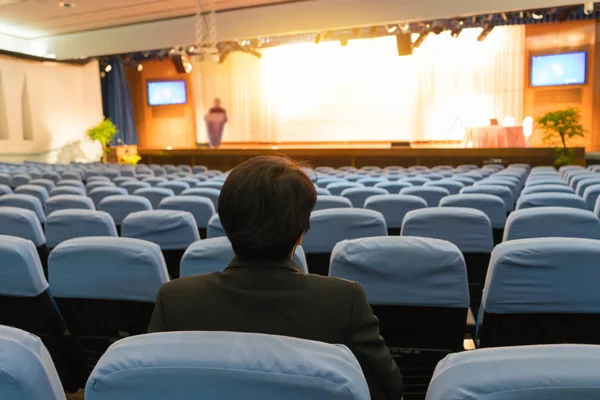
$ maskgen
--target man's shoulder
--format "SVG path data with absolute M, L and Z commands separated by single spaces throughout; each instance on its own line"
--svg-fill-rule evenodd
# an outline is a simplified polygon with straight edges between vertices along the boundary
M 356 282 L 334 277 L 330 277 L 312 274 L 306 274 L 305 278 L 308 284 L 317 287 L 324 288 L 329 290 L 348 291 L 355 291 L 357 283 Z

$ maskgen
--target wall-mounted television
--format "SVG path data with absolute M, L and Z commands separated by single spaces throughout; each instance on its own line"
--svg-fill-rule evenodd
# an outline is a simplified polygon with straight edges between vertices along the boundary
M 186 89 L 186 84 L 184 80 L 175 80 L 171 81 L 150 81 L 147 83 L 148 99 L 148 104 L 152 106 L 171 105 L 186 104 L 187 100 Z
M 556 54 L 533 56 L 531 60 L 531 86 L 536 87 L 570 85 L 579 85 L 585 83 L 587 74 L 586 67 L 586 63 L 587 53 L 583 51 L 578 52 L 572 52 Z

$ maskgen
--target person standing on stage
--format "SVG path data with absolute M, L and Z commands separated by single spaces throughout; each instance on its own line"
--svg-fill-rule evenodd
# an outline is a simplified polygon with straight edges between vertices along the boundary
M 221 106 L 221 102 L 219 98 L 215 98 L 213 103 L 213 107 L 210 108 L 208 113 L 205 117 L 205 121 L 207 125 L 207 129 L 209 137 L 209 143 L 211 147 L 219 147 L 221 143 L 224 127 L 228 120 L 226 110 Z

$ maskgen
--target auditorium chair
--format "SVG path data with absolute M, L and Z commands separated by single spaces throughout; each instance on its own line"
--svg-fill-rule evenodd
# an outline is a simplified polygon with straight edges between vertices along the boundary
M 520 196 L 517 201 L 516 210 L 519 210 L 542 207 L 561 207 L 578 209 L 583 210 L 587 210 L 587 204 L 581 197 L 573 193 L 534 193 Z
M 17 237 L 0 235 L 0 258 L 4 267 L 0 271 L 0 324 L 18 328 L 39 336 L 49 350 L 59 371 L 65 388 L 74 391 L 78 388 L 73 375 L 76 366 L 72 351 L 72 343 L 69 339 L 67 327 L 59 310 L 49 290 L 49 286 L 44 274 L 38 254 L 34 245 L 31 241 Z M 5 374 L 7 369 L 14 366 L 3 364 L 2 369 Z M 5 399 L 5 394 L 0 393 L 0 398 Z M 28 368 L 26 373 L 32 373 Z
M 120 176 L 120 171 L 119 171 L 112 169 L 105 169 L 100 172 L 100 175 L 108 178 L 111 179 L 111 180 Z
M 224 271 L 235 255 L 228 237 L 217 237 L 209 239 L 202 240 L 192 243 L 185 252 L 181 261 L 181 277 L 186 277 Z M 305 254 L 301 246 L 297 246 L 293 258 L 293 260 L 296 264 L 304 273 L 308 273 L 307 263 Z
M 411 184 L 416 187 L 422 186 L 426 185 L 424 184 L 431 181 L 431 180 L 425 177 L 421 176 L 415 176 L 411 177 L 408 177 L 401 180 L 403 182 L 407 182 Z
M 74 171 L 66 171 L 61 174 L 61 180 L 69 180 L 82 181 L 82 176 L 80 172 Z M 60 181 L 56 183 L 58 184 Z
M 479 181 L 474 184 L 474 187 L 481 186 L 498 186 L 508 188 L 511 192 L 513 202 L 518 198 L 520 189 L 518 184 L 512 181 L 507 180 L 493 177 L 491 177 L 483 180 Z
M 442 187 L 435 187 L 420 186 L 416 187 L 403 188 L 400 192 L 401 195 L 407 195 L 420 197 L 424 199 L 427 203 L 429 207 L 438 207 L 440 200 L 444 197 L 450 195 L 450 192 L 446 189 Z
M 23 173 L 17 173 L 12 175 L 12 180 L 13 188 L 17 188 L 23 185 L 25 185 L 29 184 L 32 180 L 31 176 L 29 174 Z
M 478 332 L 478 340 L 481 347 L 515 346 L 539 344 L 571 343 L 600 344 L 598 329 L 600 325 L 600 292 L 597 287 L 600 274 L 598 263 L 600 256 L 600 241 L 574 238 L 536 238 L 508 242 L 497 246 L 493 253 L 485 286 Z
M 144 197 L 149 200 L 151 204 L 153 209 L 158 209 L 160 202 L 165 198 L 170 197 L 175 195 L 171 189 L 155 187 L 145 188 L 139 189 L 134 192 L 134 195 Z
M 95 237 L 74 239 L 63 242 L 53 250 L 49 258 L 50 283 L 55 300 L 75 340 L 79 355 L 85 364 L 85 368 L 79 379 L 82 388 L 87 377 L 109 345 L 115 341 L 128 336 L 146 333 L 152 313 L 157 293 L 161 285 L 168 281 L 168 274 L 159 246 L 148 242 L 134 239 L 110 237 Z
M 46 189 L 47 193 L 51 192 L 50 191 L 56 187 L 56 183 L 52 180 L 48 179 L 34 179 L 36 180 L 32 180 L 30 184 L 36 186 L 40 186 Z
M 576 189 L 578 184 L 583 181 L 585 181 L 591 179 L 596 179 L 600 176 L 596 173 L 592 173 L 594 172 L 587 171 L 586 173 L 576 174 L 569 177 L 568 182 L 571 188 Z
M 348 208 L 338 208 L 317 211 L 313 211 L 310 217 L 310 230 L 305 233 L 302 244 L 305 252 L 310 273 L 327 276 L 329 272 L 329 264 L 331 252 L 337 243 L 343 240 L 370 237 L 387 236 L 387 229 L 384 217 L 381 213 L 372 210 Z
M 0 382 L 0 397 L 4 400 L 35 400 L 39 399 L 56 400 L 65 400 L 65 393 L 52 358 L 47 348 L 39 337 L 23 330 L 0 325 L 0 365 L 2 365 L 2 378 Z
M 126 190 L 128 194 L 133 195 L 136 190 L 144 188 L 148 188 L 152 186 L 150 184 L 146 182 L 141 182 L 136 180 L 134 181 L 126 181 L 119 185 L 122 188 Z
M 12 180 L 12 176 L 8 173 L 0 173 L 0 185 L 4 185 L 7 186 L 12 189 L 14 186 Z
M 396 236 L 400 235 L 401 228 L 404 217 L 409 211 L 425 208 L 427 208 L 427 202 L 422 198 L 417 196 L 394 194 L 378 195 L 369 197 L 365 203 L 364 208 L 381 213 L 384 217 L 387 227 L 388 235 L 392 236 Z
M 315 188 L 317 195 L 328 196 L 332 195 L 331 194 L 327 189 L 321 188 L 317 186 L 315 186 Z
M 568 183 L 562 179 L 559 175 L 537 175 L 533 176 L 531 174 L 525 183 L 525 187 L 532 187 L 546 185 L 557 185 L 569 187 Z
M 163 182 L 167 182 L 167 179 L 163 177 L 156 177 L 153 176 L 145 178 L 141 181 L 150 184 L 151 187 L 157 187 L 157 185 Z
M 600 184 L 598 184 L 587 187 L 585 191 L 584 190 L 583 198 L 586 203 L 587 210 L 594 211 L 596 202 L 598 197 L 600 196 Z
M 313 211 L 336 208 L 353 208 L 352 202 L 348 198 L 340 196 L 326 195 L 318 195 L 316 203 Z
M 350 200 L 354 208 L 363 208 L 366 200 L 371 196 L 380 195 L 384 195 L 388 194 L 387 190 L 379 188 L 371 187 L 360 187 L 356 188 L 352 188 L 344 190 L 340 195 Z
M 115 188 L 116 186 L 114 183 L 108 180 L 96 180 L 92 181 L 88 181 L 86 184 L 86 189 L 88 193 L 91 193 L 91 191 L 98 188 L 102 188 L 111 187 Z
M 527 186 L 522 190 L 521 195 L 522 196 L 539 193 L 563 193 L 572 194 L 574 193 L 573 189 L 566 185 L 548 184 L 544 184 L 546 185 L 541 185 Z
M 214 189 L 220 191 L 222 187 L 224 182 L 219 181 L 215 180 L 212 180 L 208 181 L 201 182 L 195 187 L 198 189 Z
M 190 185 L 186 182 L 178 181 L 173 181 L 163 182 L 158 184 L 157 187 L 160 188 L 164 188 L 169 189 L 173 191 L 175 195 L 179 195 L 184 191 L 188 189 L 190 189 Z
M 570 208 L 558 207 L 541 207 L 516 211 L 509 216 L 506 223 L 503 241 L 507 241 L 521 239 L 551 237 L 566 237 L 596 239 L 600 239 L 600 222 L 597 216 L 593 213 L 589 211 Z
M 89 197 L 92 199 L 97 209 L 102 200 L 107 197 L 117 195 L 127 195 L 128 193 L 126 189 L 118 187 L 100 187 L 92 189 L 89 193 Z
M 221 223 L 220 218 L 218 214 L 214 214 L 210 219 L 207 226 L 207 238 L 212 238 L 225 237 L 226 235 Z
M 447 354 L 463 350 L 463 342 L 469 304 L 469 288 L 464 258 L 459 249 L 449 242 L 434 239 L 399 237 L 380 237 L 341 241 L 334 247 L 331 257 L 330 276 L 359 282 L 364 289 L 368 301 L 380 323 L 381 334 L 384 338 L 402 373 L 405 386 L 404 399 L 423 397 L 436 364 Z
M 505 205 L 507 214 L 514 211 L 515 203 L 515 198 L 514 198 L 511 190 L 507 187 L 495 185 L 474 185 L 461 189 L 460 194 L 487 194 L 496 196 L 500 197 L 503 201 Z
M 579 181 L 575 189 L 576 190 L 576 194 L 582 197 L 583 197 L 584 193 L 587 188 L 591 186 L 600 184 L 600 174 L 594 178 L 590 178 Z
M 92 200 L 88 197 L 80 195 L 55 195 L 57 196 L 50 197 L 45 206 L 45 213 L 47 217 L 52 213 L 59 210 L 75 209 L 90 210 L 96 210 Z
M 505 205 L 501 198 L 493 195 L 481 194 L 460 194 L 448 196 L 442 199 L 440 203 L 440 207 L 458 207 L 476 209 L 485 213 L 490 220 L 493 232 L 494 244 L 496 245 L 502 242 L 503 238 L 504 230 L 507 218 Z
M 191 189 L 192 188 L 197 187 L 202 181 L 196 177 L 184 177 L 177 180 L 179 181 L 187 183 Z
M 319 177 L 317 180 L 316 184 L 321 188 L 326 189 L 327 185 L 331 184 L 332 183 L 344 183 L 349 181 L 341 178 L 333 177 L 328 176 L 330 177 Z M 358 179 L 362 179 L 362 177 Z
M 387 179 L 370 177 L 366 177 L 368 178 L 363 178 L 357 181 L 357 183 L 359 183 L 365 186 L 366 187 L 373 187 L 380 183 L 384 183 L 389 182 Z
M 198 228 L 199 234 L 201 239 L 205 239 L 207 236 L 207 228 L 209 220 L 216 213 L 214 205 L 211 199 L 205 197 L 195 196 L 176 196 L 163 199 L 159 205 L 159 209 L 165 210 L 186 211 L 192 214 Z
M 115 224 L 111 216 L 107 212 L 93 210 L 73 209 L 57 210 L 49 215 L 45 225 L 48 248 L 51 250 L 63 242 L 70 239 L 82 237 L 104 237 L 102 236 L 114 237 L 118 236 Z
M 119 195 L 115 196 L 110 196 L 102 200 L 99 205 L 99 210 L 108 213 L 112 218 L 116 226 L 117 232 L 120 236 L 121 230 L 121 226 L 125 218 L 130 214 L 135 212 L 153 210 L 152 206 L 149 200 L 145 197 L 134 195 Z
M 55 185 L 58 187 L 66 187 L 64 186 L 71 187 L 76 187 L 83 190 L 85 192 L 86 188 L 84 184 L 80 180 L 70 179 L 62 179 Z
M 600 347 L 596 346 L 569 344 L 556 345 L 511 347 L 492 349 L 484 349 L 449 355 L 438 364 L 427 393 L 427 400 L 470 399 L 519 400 L 549 399 L 587 400 L 600 398 L 600 388 L 597 384 L 597 372 L 600 368 Z
M 411 183 L 399 180 L 398 181 L 390 182 L 385 182 L 376 184 L 375 187 L 378 188 L 384 189 L 390 194 L 399 194 L 401 189 L 408 187 L 412 187 L 413 185 Z
M 135 212 L 127 216 L 122 223 L 122 236 L 125 237 L 139 239 L 151 242 L 159 245 L 164 256 L 171 279 L 175 279 L 179 277 L 180 261 L 185 251 L 190 244 L 200 239 L 197 225 L 191 213 L 182 211 L 162 210 L 156 210 Z
M 341 196 L 341 194 L 344 190 L 352 188 L 359 188 L 364 187 L 364 185 L 354 182 L 344 181 L 340 181 L 342 182 L 335 182 L 329 183 L 326 187 L 326 189 L 330 191 L 331 194 L 337 196 Z
M 192 172 L 193 174 L 202 173 L 206 172 L 208 169 L 207 167 L 202 165 L 197 165 L 199 166 L 193 166 L 192 168 Z
M 206 187 L 198 187 L 194 188 L 188 189 L 181 193 L 181 196 L 196 196 L 208 198 L 212 201 L 215 209 L 218 213 L 218 201 L 220 193 L 220 190 L 214 188 Z
M 211 178 L 203 173 L 195 173 L 191 176 L 196 179 L 197 179 L 201 182 L 207 181 Z
M 122 184 L 128 182 L 138 182 L 137 178 L 119 176 L 119 177 L 112 179 L 112 181 L 116 186 L 121 187 L 122 187 Z
M 334 180 L 328 183 L 338 183 L 343 182 L 358 183 L 358 181 L 366 178 L 367 174 L 364 172 L 360 173 L 353 173 L 345 175 L 342 179 Z
M 128 338 L 111 345 L 90 377 L 85 392 L 85 400 L 128 400 L 133 399 L 156 400 L 175 397 L 179 400 L 212 399 L 310 400 L 370 400 L 369 389 L 359 363 L 347 347 L 288 337 L 250 333 L 224 332 L 169 332 Z
M 0 184 L 0 196 L 2 196 L 8 194 L 13 194 L 13 192 L 11 188 L 9 186 Z
M 466 187 L 463 182 L 449 178 L 445 178 L 437 181 L 432 181 L 425 183 L 424 187 L 440 187 L 448 190 L 450 195 L 458 194 L 462 188 Z
M 30 195 L 38 199 L 43 207 L 48 199 L 49 198 L 48 191 L 43 187 L 30 184 L 25 184 L 27 185 L 22 185 L 15 189 L 13 193 L 18 194 Z
M 457 246 L 463 254 L 466 262 L 471 304 L 471 309 L 476 316 L 479 309 L 480 302 L 491 253 L 494 245 L 491 221 L 484 212 L 476 209 L 453 207 L 439 207 L 411 211 L 406 214 L 402 226 L 401 236 L 424 237 L 445 240 L 450 242 Z
M 41 224 L 44 224 L 46 220 L 45 214 L 41 202 L 35 197 L 30 195 L 24 194 L 8 194 L 0 197 L 0 207 L 11 207 L 22 208 L 28 210 L 33 211 L 36 215 Z

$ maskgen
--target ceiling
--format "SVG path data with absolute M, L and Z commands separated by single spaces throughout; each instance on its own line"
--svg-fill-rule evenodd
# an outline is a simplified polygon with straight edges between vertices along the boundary
M 69 33 L 143 22 L 159 20 L 194 14 L 196 10 L 196 0 L 65 0 L 75 6 L 71 8 L 60 7 L 58 0 L 0 0 L 0 33 L 24 39 L 32 39 Z M 291 0 L 213 0 L 217 10 L 229 10 L 271 4 L 288 2 Z M 211 0 L 202 0 L 205 9 L 209 9 Z

